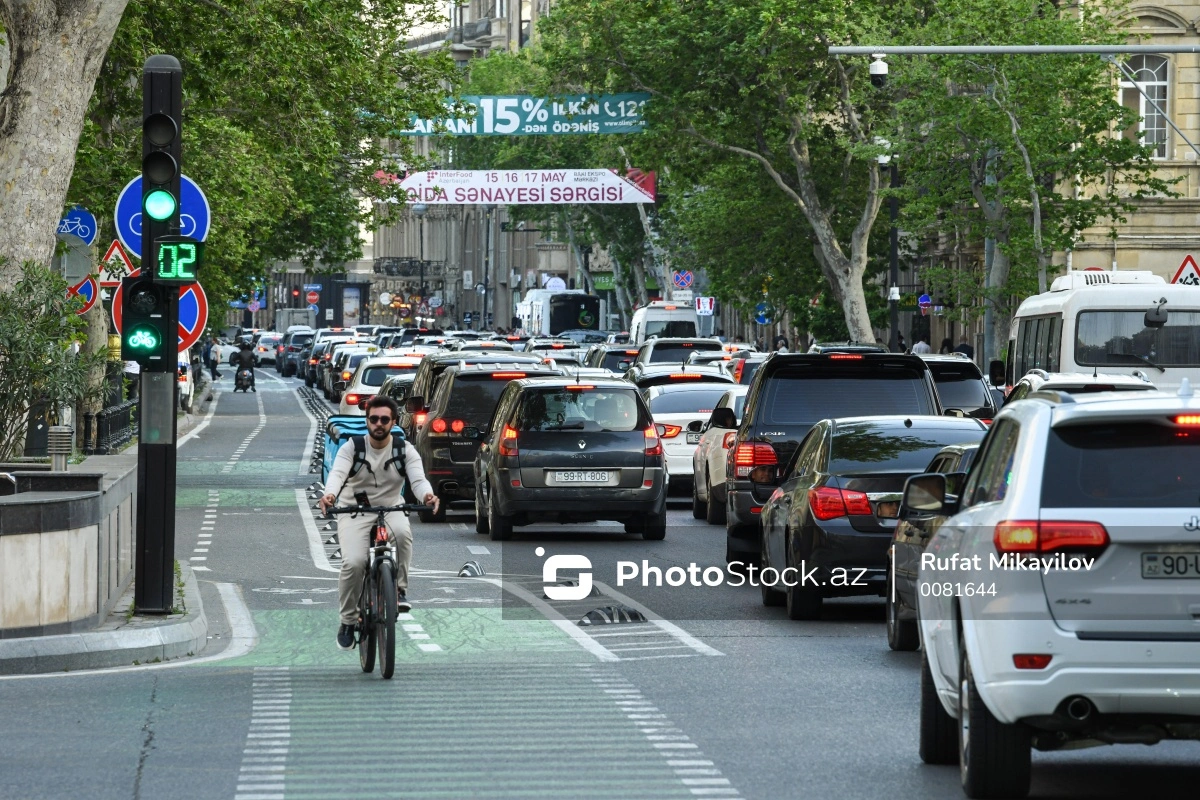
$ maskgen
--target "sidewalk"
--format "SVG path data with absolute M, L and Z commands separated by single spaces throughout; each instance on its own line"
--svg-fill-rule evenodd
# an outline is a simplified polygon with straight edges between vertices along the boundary
M 102 624 L 92 631 L 0 640 L 0 675 L 45 673 L 114 667 L 165 661 L 199 653 L 207 643 L 208 625 L 195 575 L 185 561 L 179 561 L 183 583 L 183 600 L 180 613 L 162 616 L 139 616 L 128 613 L 135 599 L 132 581 Z M 198 400 L 191 414 L 186 414 L 178 421 L 178 434 L 180 438 L 202 421 L 211 394 L 209 382 L 197 386 Z

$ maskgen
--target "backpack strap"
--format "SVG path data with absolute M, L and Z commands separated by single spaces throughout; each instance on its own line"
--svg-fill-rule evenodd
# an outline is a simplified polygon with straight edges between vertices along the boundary
M 385 470 L 390 465 L 407 479 L 405 460 L 405 438 L 403 432 L 393 432 L 392 437 L 392 456 L 384 465 Z M 349 437 L 354 447 L 354 452 L 352 464 L 348 477 L 354 477 L 364 466 L 373 474 L 373 470 L 366 458 L 366 434 L 360 434 Z
M 373 471 L 366 459 L 366 446 L 365 435 L 355 435 L 350 437 L 354 450 L 352 465 L 349 472 L 348 478 L 354 477 L 364 466 L 373 473 Z

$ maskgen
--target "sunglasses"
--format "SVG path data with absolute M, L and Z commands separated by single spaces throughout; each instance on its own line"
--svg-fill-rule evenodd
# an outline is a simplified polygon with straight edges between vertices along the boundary
M 373 415 L 368 417 L 369 422 L 373 424 L 385 424 L 391 422 L 392 418 L 389 416 L 383 416 Z

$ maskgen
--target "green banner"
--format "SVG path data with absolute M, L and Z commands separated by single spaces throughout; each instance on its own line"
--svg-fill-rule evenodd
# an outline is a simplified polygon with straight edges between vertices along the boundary
M 458 99 L 474 111 L 471 118 L 459 119 L 448 117 L 433 119 L 410 118 L 410 129 L 396 132 L 396 135 L 452 135 L 456 136 L 503 135 L 560 135 L 616 133 L 640 133 L 644 128 L 643 109 L 650 96 L 647 92 L 597 96 L 579 95 L 546 98 L 523 95 L 481 96 L 463 96 Z

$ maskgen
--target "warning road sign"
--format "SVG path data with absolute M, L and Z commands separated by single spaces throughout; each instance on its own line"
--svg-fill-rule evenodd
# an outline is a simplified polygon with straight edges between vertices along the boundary
M 119 287 L 123 277 L 129 275 L 134 269 L 130 258 L 122 246 L 119 240 L 113 240 L 103 258 L 98 280 L 100 286 L 108 288 Z
M 1200 287 L 1200 268 L 1191 254 L 1186 256 L 1171 282 L 1175 284 L 1194 286 Z

